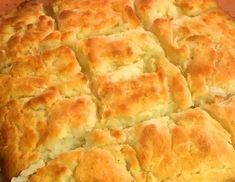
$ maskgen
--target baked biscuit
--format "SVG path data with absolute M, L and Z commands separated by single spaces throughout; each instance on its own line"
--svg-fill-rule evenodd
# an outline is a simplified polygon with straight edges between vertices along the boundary
M 53 49 L 48 50 L 41 54 L 29 56 L 17 57 L 9 59 L 4 59 L 0 65 L 0 85 L 1 89 L 0 94 L 0 105 L 3 105 L 12 99 L 19 99 L 23 98 L 32 97 L 40 93 L 50 87 L 64 81 L 75 80 L 81 69 L 78 63 L 74 53 L 71 49 L 65 46 L 60 46 L 60 47 Z
M 164 59 L 159 62 L 156 72 L 148 73 L 144 73 L 137 76 L 133 76 L 130 78 L 117 81 L 113 81 L 108 76 L 99 77 L 97 83 L 97 95 L 99 100 L 100 112 L 101 117 L 100 124 L 100 128 L 106 127 L 110 128 L 121 127 L 125 128 L 131 126 L 135 123 L 140 121 L 149 119 L 153 117 L 166 115 L 172 112 L 177 112 L 189 108 L 192 104 L 191 96 L 185 79 L 181 74 L 179 69 Z
M 136 155 L 135 151 L 128 145 L 116 145 L 103 148 L 91 147 L 93 148 L 79 148 L 75 150 L 66 152 L 58 156 L 53 160 L 49 162 L 46 166 L 38 170 L 36 174 L 30 177 L 28 181 L 32 182 L 43 181 L 47 182 L 52 181 L 59 181 L 72 180 L 84 182 L 100 181 L 115 182 L 120 182 L 118 181 L 127 182 L 137 181 L 141 182 L 144 181 L 141 175 L 141 171 Z
M 235 96 L 232 96 L 226 100 L 208 105 L 204 106 L 206 110 L 208 110 L 209 113 L 220 122 L 223 127 L 231 134 L 232 141 L 234 146 L 235 146 L 235 108 Z
M 202 181 L 208 182 L 209 181 L 234 181 L 234 162 L 235 152 L 232 145 L 230 143 L 230 136 L 220 125 L 217 121 L 213 119 L 204 111 L 198 108 L 194 108 L 178 114 L 173 114 L 168 117 L 165 117 L 142 122 L 131 128 L 126 130 L 127 142 L 136 150 L 141 166 L 143 170 L 152 172 L 156 179 L 160 181 L 171 181 L 178 182 L 187 181 L 191 182 Z
M 95 80 L 97 76 L 103 76 L 108 75 L 115 80 L 123 79 L 146 72 L 151 72 L 155 71 L 158 62 L 165 57 L 164 52 L 156 38 L 152 33 L 148 32 L 141 28 L 131 30 L 124 32 L 111 35 L 107 36 L 99 36 L 90 38 L 83 40 L 77 42 L 75 50 L 80 63 L 84 70 L 89 75 L 91 79 Z
M 45 35 L 49 32 L 54 29 L 54 20 L 50 17 L 45 14 L 45 10 L 43 8 L 42 4 L 35 1 L 28 1 L 30 2 L 25 2 L 20 5 L 16 10 L 14 10 L 8 14 L 2 15 L 0 21 L 0 47 L 4 45 L 6 43 L 13 37 L 17 35 L 17 36 L 25 34 L 30 31 L 36 33 L 41 36 Z
M 58 22 L 59 30 L 65 33 L 64 40 L 67 44 L 74 44 L 76 40 L 96 35 L 106 35 L 111 34 L 117 32 L 121 32 L 139 26 L 139 20 L 134 11 L 134 6 L 132 0 L 98 0 L 94 1 L 88 0 L 82 0 L 78 1 L 74 0 L 55 0 L 53 3 L 53 8 Z
M 180 110 L 186 109 L 192 105 L 191 97 L 185 80 L 179 69 L 170 63 L 165 57 L 164 53 L 157 40 L 151 33 L 140 29 L 136 29 L 113 35 L 95 37 L 79 41 L 76 50 L 79 60 L 85 71 L 93 82 L 93 89 L 100 101 L 101 127 L 125 127 L 133 125 L 136 121 L 162 115 Z
M 191 109 L 175 114 L 171 114 L 165 117 L 159 117 L 149 120 L 140 122 L 132 127 L 125 129 L 94 129 L 86 138 L 86 147 L 96 146 L 100 147 L 126 143 L 134 148 L 142 170 L 146 172 L 144 176 L 148 176 L 148 180 L 163 181 L 175 181 L 179 182 L 184 181 L 194 182 L 199 181 L 234 181 L 234 162 L 235 152 L 231 144 L 230 134 L 220 125 L 218 121 L 213 119 L 208 113 L 199 108 Z
M 60 80 L 71 79 L 73 75 L 74 75 L 80 72 L 81 70 L 80 66 L 77 61 L 76 57 L 73 51 L 69 48 L 65 46 L 60 46 L 60 47 L 53 49 L 46 50 L 42 54 L 38 53 L 34 55 L 22 56 L 18 57 L 14 57 L 10 59 L 4 59 L 0 64 L 0 73 L 9 74 L 15 76 L 27 76 L 31 75 L 32 76 L 48 76 L 55 77 L 55 79 Z
M 136 11 L 142 22 L 145 28 L 149 29 L 155 19 L 160 18 L 164 18 L 177 19 L 182 17 L 183 16 L 196 16 L 204 12 L 209 10 L 218 8 L 218 6 L 216 0 L 164 0 L 135 0 L 136 10 Z
M 10 178 L 19 174 L 19 172 L 28 167 L 39 160 L 43 160 L 45 162 L 56 155 L 62 152 L 79 147 L 83 142 L 84 134 L 92 129 L 95 124 L 97 119 L 96 112 L 96 106 L 91 95 L 87 83 L 87 79 L 81 74 L 74 75 L 74 78 L 66 82 L 61 83 L 50 88 L 43 90 L 42 86 L 38 87 L 36 91 L 27 97 L 25 98 L 13 98 L 6 104 L 0 108 L 0 131 L 1 135 L 0 150 L 1 157 L 3 158 L 4 169 L 8 177 Z M 30 90 L 23 89 L 28 95 Z
M 160 41 L 164 48 L 167 55 L 174 64 L 180 65 L 184 74 L 187 78 L 195 104 L 200 105 L 204 103 L 213 102 L 222 98 L 222 99 L 230 94 L 234 94 L 235 90 L 234 83 L 235 85 L 235 66 L 234 62 L 235 54 L 233 47 L 235 46 L 234 41 L 234 36 L 235 32 L 234 25 L 234 21 L 222 12 L 218 10 L 208 12 L 204 13 L 199 16 L 190 18 L 189 17 L 185 17 L 179 20 L 157 19 L 152 27 L 152 31 L 158 36 Z
M 233 122 L 235 82 L 235 37 L 235 21 L 217 7 L 216 0 L 65 0 L 53 0 L 51 7 L 54 13 L 49 15 L 40 3 L 33 1 L 24 3 L 18 9 L 0 17 L 0 163 L 2 170 L 11 182 L 40 181 L 79 181 L 154 182 L 158 181 L 171 182 L 213 182 L 231 182 L 235 180 L 235 159 Z

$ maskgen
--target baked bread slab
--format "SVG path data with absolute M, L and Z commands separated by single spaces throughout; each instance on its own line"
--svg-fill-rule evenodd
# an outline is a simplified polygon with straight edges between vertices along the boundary
M 130 29 L 134 28 L 140 25 L 140 21 L 134 11 L 134 5 L 132 0 L 99 0 L 95 1 L 85 0 L 78 1 L 74 0 L 56 0 L 53 4 L 53 8 L 55 13 L 58 24 L 60 30 L 65 33 L 65 43 L 72 44 L 74 40 L 76 40 L 96 35 L 106 35 L 111 34 L 117 32 L 121 32 Z
M 83 74 L 78 74 L 71 80 L 49 88 L 44 91 L 40 90 L 36 90 L 40 93 L 31 93 L 35 96 L 28 96 L 18 100 L 12 99 L 0 109 L 1 121 L 1 156 L 4 162 L 6 171 L 5 171 L 8 176 L 16 176 L 21 171 L 39 160 L 47 161 L 52 158 L 57 154 L 67 150 L 79 147 L 83 142 L 84 134 L 93 128 L 97 120 L 96 111 L 96 106 L 90 93 L 88 88 L 86 87 L 87 81 Z
M 98 84 L 99 85 L 97 89 L 98 93 L 98 98 L 100 99 L 101 117 L 101 127 L 109 127 L 113 128 L 118 127 L 123 127 L 123 128 L 131 126 L 135 123 L 144 120 L 149 119 L 153 117 L 166 115 L 167 113 L 183 110 L 191 106 L 192 104 L 191 96 L 185 79 L 180 73 L 179 69 L 178 69 L 166 60 L 164 60 L 159 63 L 157 71 L 152 73 L 145 73 L 127 80 L 121 80 L 115 82 L 107 78 L 103 78 Z
M 218 8 L 215 0 L 168 0 L 164 1 L 142 0 L 54 0 L 50 6 L 53 10 L 52 15 L 43 6 L 35 1 L 26 2 L 13 11 L 0 17 L 0 157 L 2 170 L 12 182 L 69 181 L 87 182 L 91 181 L 140 182 L 195 182 L 199 181 L 210 182 L 235 182 L 234 117 L 234 93 L 235 21 Z
M 235 78 L 234 71 L 235 67 L 234 60 L 235 55 L 233 47 L 234 47 L 234 36 L 235 31 L 234 26 L 234 20 L 230 17 L 220 10 L 212 10 L 195 17 L 184 17 L 178 20 L 160 19 L 156 19 L 152 27 L 152 31 L 158 36 L 160 41 L 166 52 L 166 54 L 174 64 L 181 66 L 183 72 L 188 81 L 191 91 L 193 99 L 196 105 L 199 105 L 223 99 L 229 95 L 233 95 L 235 90 L 234 84 Z
M 40 28 L 41 19 L 46 17 L 45 16 L 44 10 L 42 5 L 43 4 L 41 4 L 34 2 L 26 2 L 28 3 L 23 3 L 15 10 L 7 14 L 0 17 L 0 42 L 1 46 L 9 40 L 9 38 L 16 34 L 19 34 L 26 31 L 27 29 L 35 27 Z
M 168 1 L 162 0 L 135 0 L 136 11 L 138 16 L 139 16 L 145 28 L 149 29 L 154 21 L 155 19 L 162 18 L 176 19 L 180 18 L 185 15 L 188 16 L 196 16 L 202 13 L 203 12 L 213 9 L 218 8 L 218 6 L 216 0 L 189 0 L 191 1 L 185 0 L 166 0 Z
M 218 121 L 214 119 L 206 112 L 200 108 L 196 108 L 194 109 L 189 109 L 185 111 L 169 115 L 165 117 L 159 117 L 149 120 L 141 122 L 132 127 L 123 130 L 121 129 L 103 129 L 105 130 L 95 129 L 87 138 L 87 147 L 96 146 L 101 147 L 111 145 L 115 143 L 127 143 L 135 149 L 142 171 L 147 173 L 151 180 L 160 181 L 190 181 L 194 182 L 199 181 L 234 181 L 234 162 L 235 152 L 231 142 L 230 134 L 220 125 Z
M 138 174 L 139 167 L 135 152 L 129 145 L 114 145 L 110 147 L 101 148 L 93 147 L 88 149 L 84 148 L 79 148 L 75 150 L 64 153 L 60 155 L 49 163 L 47 166 L 41 169 L 34 175 L 28 180 L 32 182 L 43 181 L 49 182 L 56 181 L 63 181 L 67 180 L 84 181 L 90 182 L 95 181 L 105 181 L 109 182 L 113 181 L 117 182 L 121 181 L 126 182 L 131 182 L 135 180 L 134 176 L 131 172 L 127 170 L 126 166 L 128 165 L 130 170 L 133 170 L 133 173 Z M 141 180 L 141 174 L 139 174 Z
M 143 120 L 149 119 L 156 116 L 161 116 L 173 112 L 185 109 L 193 105 L 187 83 L 180 70 L 168 61 L 158 41 L 153 34 L 142 29 L 129 30 L 125 32 L 107 36 L 99 36 L 79 41 L 78 42 L 76 51 L 80 62 L 92 81 L 93 89 L 99 100 L 101 124 L 101 127 L 126 127 L 131 126 L 136 122 Z
M 231 134 L 231 138 L 234 146 L 235 142 L 235 111 L 235 97 L 233 96 L 226 100 L 211 104 L 205 106 L 205 109 L 208 110 L 209 113 L 220 122 L 223 127 Z

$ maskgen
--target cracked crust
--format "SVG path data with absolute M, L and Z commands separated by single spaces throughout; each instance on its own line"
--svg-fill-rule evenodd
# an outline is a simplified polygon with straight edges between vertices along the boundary
M 35 1 L 30 1 L 32 2 L 23 3 L 17 7 L 17 9 L 7 14 L 1 16 L 0 19 L 0 43 L 1 45 L 7 42 L 10 38 L 16 34 L 20 34 L 25 32 L 27 29 L 31 28 L 37 28 L 41 27 L 41 21 L 42 17 L 45 17 L 45 15 L 42 4 L 39 3 Z
M 57 181 L 71 180 L 72 178 L 76 181 L 92 182 L 93 181 L 122 182 L 131 182 L 137 179 L 139 182 L 143 181 L 139 174 L 139 166 L 135 151 L 131 147 L 127 145 L 118 145 L 110 147 L 102 148 L 93 147 L 89 149 L 79 148 L 73 151 L 69 151 L 60 155 L 53 160 L 49 162 L 47 166 L 42 168 L 38 170 L 38 172 L 29 179 L 29 182 L 37 182 L 42 181 L 48 182 L 56 180 Z
M 180 65 L 188 81 L 192 94 L 194 102 L 198 105 L 210 102 L 214 102 L 222 99 L 235 92 L 235 76 L 234 72 L 235 68 L 234 37 L 232 36 L 235 32 L 234 25 L 234 21 L 225 14 L 217 9 L 213 11 L 207 12 L 193 18 L 185 17 L 179 20 L 157 19 L 152 27 L 152 31 L 157 35 L 165 50 L 167 55 L 174 64 Z
M 74 0 L 56 0 L 53 4 L 53 8 L 57 18 L 59 29 L 66 34 L 64 40 L 66 43 L 70 43 L 70 41 L 77 41 L 75 40 L 97 35 L 105 35 L 117 32 L 121 32 L 139 26 L 140 22 L 133 9 L 133 4 L 131 0 L 95 0 L 97 1 L 83 0 L 78 1 Z
M 220 122 L 223 127 L 231 134 L 232 141 L 234 146 L 235 146 L 235 96 L 233 96 L 223 101 L 216 103 L 204 106 L 206 110 L 208 110 L 209 113 Z
M 218 121 L 214 119 L 206 112 L 200 108 L 186 110 L 186 111 L 164 117 L 159 117 L 149 120 L 143 121 L 131 127 L 124 129 L 94 129 L 86 138 L 86 147 L 90 147 L 94 146 L 101 147 L 111 146 L 115 144 L 126 143 L 132 147 L 136 152 L 137 158 L 140 164 L 140 168 L 147 180 L 156 180 L 169 182 L 174 181 L 181 182 L 186 181 L 195 182 L 200 180 L 205 182 L 210 181 L 219 181 L 221 182 L 234 180 L 234 164 L 235 152 L 233 147 L 231 144 L 230 134 L 220 125 Z
M 182 18 L 184 16 L 196 16 L 206 11 L 218 8 L 218 6 L 216 0 L 164 0 L 136 0 L 135 2 L 137 14 L 138 14 L 145 28 L 150 28 L 154 21 L 155 20 L 159 18 L 163 18 L 176 19 Z
M 49 16 L 41 4 L 31 1 L 21 5 L 17 10 L 0 17 L 0 158 L 5 173 L 12 182 L 24 181 L 75 181 L 154 182 L 158 181 L 171 182 L 193 182 L 204 181 L 229 182 L 235 180 L 235 160 L 233 119 L 234 107 L 234 70 L 235 26 L 234 21 L 218 8 L 214 0 L 61 0 L 55 0 L 51 4 L 55 17 Z
M 0 96 L 1 106 L 5 104 L 9 101 L 13 99 L 19 99 L 23 98 L 32 97 L 38 94 L 49 87 L 58 84 L 63 81 L 67 81 L 71 80 L 76 79 L 77 75 L 81 69 L 78 63 L 73 51 L 69 48 L 65 46 L 61 46 L 55 49 L 48 50 L 41 54 L 35 55 L 26 56 L 13 59 L 3 60 L 6 62 L 0 63 L 0 88 L 1 86 Z
M 158 116 L 164 115 L 189 108 L 192 104 L 190 92 L 189 92 L 186 81 L 177 68 L 166 60 L 161 60 L 158 65 L 156 72 L 150 73 L 145 73 L 126 79 L 118 81 L 113 81 L 108 77 L 101 77 L 97 82 L 97 95 L 100 100 L 101 116 L 101 127 L 108 127 L 110 128 L 131 126 L 137 122 Z
M 89 90 L 86 86 L 81 84 L 86 84 L 86 80 L 83 75 L 77 75 L 74 79 L 67 82 L 65 82 L 34 95 L 34 97 L 25 98 L 24 100 L 12 100 L 0 109 L 0 129 L 1 137 L 0 148 L 0 153 L 4 161 L 5 171 L 8 176 L 12 177 L 16 175 L 21 171 L 37 161 L 41 159 L 45 161 L 64 151 L 65 151 L 79 147 L 83 143 L 84 134 L 92 129 L 95 124 L 97 119 L 96 114 L 96 106 L 93 101 L 92 96 L 89 95 Z
M 80 59 L 79 60 L 85 71 L 89 74 L 91 78 L 95 80 L 97 76 L 102 75 L 108 75 L 115 80 L 126 78 L 146 72 L 151 72 L 155 71 L 158 62 L 165 57 L 163 50 L 160 45 L 156 37 L 152 33 L 148 32 L 141 28 L 130 30 L 125 32 L 107 36 L 100 36 L 94 37 L 80 41 L 78 41 L 75 51 Z M 130 72 L 129 70 L 133 70 Z
M 140 120 L 163 115 L 185 109 L 192 105 L 191 96 L 186 81 L 178 68 L 172 64 L 166 59 L 163 51 L 159 45 L 158 40 L 150 33 L 141 29 L 137 29 L 123 33 L 107 36 L 102 36 L 91 38 L 78 42 L 76 51 L 82 66 L 93 82 L 93 88 L 99 100 L 101 120 L 100 127 L 122 127 L 131 126 Z
M 229 134 L 220 126 L 218 122 L 211 118 L 207 113 L 200 109 L 196 108 L 185 111 L 181 113 L 171 115 L 170 117 L 160 118 L 145 121 L 132 128 L 126 130 L 127 141 L 134 147 L 138 155 L 142 168 L 147 171 L 151 171 L 157 179 L 165 181 L 188 181 L 192 182 L 201 181 L 228 181 L 234 178 L 234 162 L 235 152 L 230 142 Z

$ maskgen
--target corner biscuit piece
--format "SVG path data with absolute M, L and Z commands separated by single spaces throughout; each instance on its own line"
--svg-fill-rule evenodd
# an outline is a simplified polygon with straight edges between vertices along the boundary
M 215 119 L 219 121 L 224 128 L 231 134 L 232 138 L 233 145 L 235 146 L 235 96 L 232 96 L 232 97 L 226 100 L 216 103 L 208 105 L 205 106 L 205 108 Z
M 0 82 L 1 90 L 0 95 L 2 100 L 1 101 L 1 106 L 7 103 L 12 100 L 21 100 L 24 102 L 26 102 L 34 97 L 39 95 L 45 91 L 49 88 L 54 87 L 58 87 L 60 93 L 66 98 L 74 97 L 78 95 L 90 95 L 91 93 L 89 86 L 89 83 L 85 75 L 81 73 L 79 73 L 74 75 L 72 79 L 57 82 L 53 82 L 47 77 L 28 76 L 22 77 L 12 77 L 9 75 L 0 75 Z
M 13 99 L 22 99 L 32 97 L 39 94 L 43 91 L 52 86 L 57 85 L 63 82 L 73 82 L 78 78 L 86 77 L 80 73 L 81 69 L 78 63 L 74 53 L 71 49 L 65 46 L 60 46 L 60 47 L 53 49 L 48 50 L 43 53 L 35 55 L 17 57 L 5 60 L 0 63 L 0 87 L 2 88 L 0 92 L 0 96 L 1 106 L 5 104 L 9 101 Z
M 76 148 L 82 145 L 85 133 L 92 130 L 97 120 L 96 111 L 96 106 L 87 85 L 87 79 L 81 74 L 72 80 L 61 83 L 44 91 L 44 90 L 38 94 L 34 94 L 32 98 L 12 100 L 0 108 L 0 131 L 1 135 L 0 144 L 0 156 L 3 160 L 4 169 L 9 179 L 14 176 L 16 176 L 23 170 L 27 168 L 31 165 L 41 160 L 45 162 L 62 152 Z
M 34 31 L 30 32 L 30 31 L 22 35 L 14 35 L 6 44 L 6 45 L 1 48 L 0 49 L 0 60 L 1 62 L 6 61 L 17 58 L 26 56 L 35 55 L 41 53 L 42 53 L 46 50 L 56 48 L 62 45 L 61 42 L 61 33 L 57 31 L 52 31 L 45 33 L 44 31 L 40 32 Z
M 0 106 L 2 106 L 8 102 L 9 101 L 15 99 L 22 99 L 26 97 L 31 97 L 37 94 L 38 94 L 48 87 L 48 85 L 51 85 L 50 79 L 47 77 L 30 76 L 20 77 L 13 77 L 10 75 L 8 75 L 0 74 L 0 88 L 1 86 L 0 93 Z
M 100 127 L 102 128 L 106 127 L 110 128 L 131 126 L 137 122 L 155 117 L 164 115 L 186 109 L 192 106 L 191 96 L 185 79 L 181 74 L 179 69 L 166 60 L 161 60 L 158 65 L 156 72 L 150 73 L 144 73 L 130 78 L 117 81 L 113 81 L 108 76 L 98 78 L 97 85 L 97 93 L 101 110 L 100 111 L 101 116 Z
M 81 71 L 80 65 L 78 63 L 75 55 L 73 51 L 69 48 L 65 46 L 60 46 L 60 47 L 53 49 L 47 50 L 41 54 L 31 55 L 23 57 L 8 59 L 6 59 L 0 63 L 0 72 L 10 74 L 14 76 L 30 76 L 28 75 L 36 76 L 40 76 L 47 75 L 52 77 L 56 77 L 56 79 L 60 80 L 71 79 L 71 77 L 75 75 Z
M 155 19 L 160 18 L 165 18 L 176 19 L 180 18 L 185 15 L 190 16 L 195 16 L 201 14 L 201 13 L 209 10 L 218 8 L 218 6 L 216 0 L 164 0 L 135 0 L 136 10 L 145 28 L 150 28 Z
M 31 31 L 41 32 L 41 34 L 46 34 L 54 28 L 53 22 L 54 22 L 51 17 L 46 16 L 43 8 L 42 4 L 35 1 L 27 1 L 18 6 L 16 10 L 14 10 L 8 14 L 2 15 L 0 21 L 0 47 L 6 43 L 12 36 L 24 34 L 30 30 Z
M 64 83 L 62 80 L 54 79 L 48 76 L 31 76 L 13 77 L 10 75 L 6 75 L 0 74 L 0 106 L 2 106 L 11 100 L 19 99 L 20 100 L 26 100 L 35 96 L 41 93 L 50 87 L 59 85 L 63 90 L 60 92 L 67 92 L 66 89 L 67 89 L 65 85 L 69 85 L 71 84 L 74 88 L 68 93 L 74 94 L 72 93 L 80 90 L 80 87 L 76 88 L 76 83 L 78 86 L 81 82 L 82 84 L 82 88 L 84 87 L 88 87 L 88 83 L 83 83 L 88 81 L 87 80 L 86 78 L 83 74 L 79 73 L 78 74 L 74 74 L 72 79 L 70 80 L 64 80 Z M 89 88 L 85 89 L 86 90 Z
M 107 36 L 100 36 L 94 37 L 79 41 L 78 42 L 75 50 L 79 59 L 80 64 L 89 75 L 94 82 L 97 76 L 108 76 L 114 80 L 118 80 L 140 74 L 146 72 L 151 72 L 155 71 L 158 62 L 165 57 L 164 53 L 157 40 L 152 33 L 146 31 L 141 28 L 132 30 Z
M 95 35 L 105 35 L 124 31 L 129 29 L 136 28 L 139 24 L 139 20 L 135 13 L 133 9 L 133 4 L 131 0 L 78 0 L 80 1 L 72 0 L 55 0 L 53 4 L 53 8 L 57 18 L 59 30 L 65 33 L 64 41 L 69 44 L 75 44 L 76 40 L 88 37 Z
M 235 152 L 230 142 L 230 136 L 221 126 L 217 121 L 213 119 L 204 111 L 198 108 L 194 108 L 181 113 L 171 115 L 170 118 L 168 117 L 153 119 L 140 123 L 133 127 L 126 130 L 127 142 L 136 150 L 141 166 L 144 171 L 150 171 L 159 181 L 176 182 L 181 182 L 186 181 L 191 182 L 202 181 L 206 182 L 211 181 L 216 181 L 220 182 L 229 181 L 234 181 L 234 166 Z
M 195 104 L 200 105 L 204 103 L 212 102 L 225 97 L 230 94 L 235 94 L 235 88 L 234 86 L 235 82 L 235 61 L 234 63 L 235 53 L 233 49 L 235 45 L 234 41 L 235 27 L 234 21 L 222 12 L 218 10 L 217 10 L 204 13 L 199 16 L 191 18 L 187 17 L 177 20 L 157 19 L 152 27 L 152 31 L 157 35 L 165 50 L 167 55 L 173 63 L 181 66 L 184 73 L 187 78 Z

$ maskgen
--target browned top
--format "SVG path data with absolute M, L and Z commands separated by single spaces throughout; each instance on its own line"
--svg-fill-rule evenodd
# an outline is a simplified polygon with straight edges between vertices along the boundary
M 158 181 L 171 182 L 229 182 L 235 180 L 235 98 L 235 20 L 225 12 L 232 10 L 233 4 L 223 12 L 218 6 L 227 4 L 213 0 L 53 0 L 48 8 L 34 0 L 24 3 L 0 17 L 0 159 L 3 171 L 11 181 L 36 181 L 116 182 L 154 182 Z M 6 1 L 0 0 L 0 9 Z M 17 1 L 9 1 L 13 4 Z

